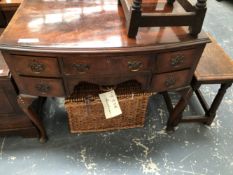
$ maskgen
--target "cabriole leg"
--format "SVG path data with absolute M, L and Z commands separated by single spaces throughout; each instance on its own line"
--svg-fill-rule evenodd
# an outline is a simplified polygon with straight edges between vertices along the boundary
M 47 141 L 47 137 L 45 129 L 41 120 L 37 113 L 33 110 L 32 105 L 32 103 L 39 97 L 35 96 L 32 96 L 20 94 L 17 99 L 18 103 L 21 108 L 26 114 L 32 122 L 37 128 L 39 131 L 39 139 L 41 143 L 45 143 Z

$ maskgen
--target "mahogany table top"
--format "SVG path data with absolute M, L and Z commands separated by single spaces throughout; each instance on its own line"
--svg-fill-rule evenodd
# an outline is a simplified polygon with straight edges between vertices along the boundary
M 187 28 L 181 27 L 165 27 L 161 28 L 157 27 L 151 28 L 140 28 L 136 39 L 131 39 L 127 37 L 123 12 L 121 8 L 117 3 L 117 0 L 94 0 L 90 1 L 76 0 L 63 0 L 59 1 L 45 0 L 24 0 L 15 15 L 2 35 L 0 39 L 0 49 L 5 50 L 17 50 L 32 51 L 55 52 L 103 52 L 103 50 L 107 52 L 118 52 L 119 50 L 128 52 L 132 51 L 157 50 L 165 49 L 176 46 L 186 46 L 209 42 L 207 35 L 203 31 L 199 34 L 198 38 L 194 38 L 188 34 Z

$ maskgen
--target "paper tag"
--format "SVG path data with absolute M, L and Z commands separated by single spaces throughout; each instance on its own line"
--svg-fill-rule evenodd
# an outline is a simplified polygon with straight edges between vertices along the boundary
M 105 93 L 99 94 L 99 96 L 104 108 L 104 111 L 106 119 L 112 118 L 117 116 L 121 114 L 122 114 L 122 112 L 114 90 L 110 91 Z

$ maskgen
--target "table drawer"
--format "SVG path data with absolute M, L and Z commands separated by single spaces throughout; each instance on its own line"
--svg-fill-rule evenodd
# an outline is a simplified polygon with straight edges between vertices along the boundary
M 32 78 L 24 77 L 20 77 L 16 80 L 20 82 L 17 82 L 18 87 L 19 85 L 20 93 L 25 94 L 37 96 L 48 96 L 61 97 L 65 95 L 63 85 L 62 80 L 58 79 L 42 78 Z
M 57 77 L 60 75 L 59 70 L 57 59 L 52 57 L 43 57 L 33 56 L 15 55 L 10 55 L 12 56 L 8 57 L 7 58 L 8 65 L 13 66 L 14 71 L 19 75 L 29 75 L 36 76 L 53 77 Z
M 176 51 L 172 52 L 162 53 L 157 56 L 155 73 L 156 72 L 159 73 L 172 71 L 174 70 L 178 70 L 192 67 L 192 65 L 195 61 L 197 50 L 198 49 L 191 49 L 189 50 Z
M 117 74 L 138 72 L 149 71 L 152 69 L 153 60 L 151 56 L 144 55 L 140 56 L 141 55 L 137 56 L 131 56 L 111 57 L 107 57 L 109 56 L 103 57 L 71 57 L 63 58 L 63 68 L 65 75 L 71 75 L 90 74 L 106 74 L 104 75 L 113 74 Z
M 179 71 L 168 73 L 158 74 L 153 76 L 152 81 L 152 90 L 158 92 L 160 92 L 172 89 L 183 87 L 189 84 L 189 79 L 190 71 L 188 70 L 182 70 L 184 71 Z

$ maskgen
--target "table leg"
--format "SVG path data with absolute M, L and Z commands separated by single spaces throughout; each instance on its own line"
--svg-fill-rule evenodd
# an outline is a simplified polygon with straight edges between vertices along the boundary
M 233 84 L 230 82 L 226 83 L 222 83 L 219 90 L 218 90 L 217 94 L 214 99 L 209 109 L 205 114 L 205 116 L 209 119 L 204 123 L 210 126 L 213 121 L 216 115 L 216 112 L 221 103 L 224 96 L 226 92 L 226 90 Z
M 39 98 L 36 96 L 32 96 L 20 94 L 17 99 L 18 103 L 21 108 L 26 114 L 30 119 L 35 126 L 36 126 L 39 131 L 39 139 L 41 143 L 45 143 L 47 141 L 47 137 L 45 129 L 41 120 L 37 113 L 33 110 L 31 106 L 34 101 Z
M 167 128 L 165 129 L 169 132 L 170 131 L 174 131 L 174 127 L 178 125 L 178 124 L 182 118 L 182 113 L 187 105 L 193 93 L 193 91 L 192 87 L 187 87 L 189 88 L 185 89 L 180 99 L 177 104 L 173 110 L 170 114 L 167 124 Z

